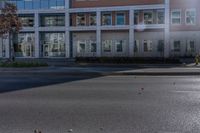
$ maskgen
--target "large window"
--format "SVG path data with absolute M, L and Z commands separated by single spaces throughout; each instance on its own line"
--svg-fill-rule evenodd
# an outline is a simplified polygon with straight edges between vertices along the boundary
M 102 25 L 112 25 L 112 16 L 110 12 L 105 12 L 107 13 L 103 13 L 102 16 Z
M 196 10 L 192 9 L 188 10 L 186 10 L 186 24 L 190 25 L 194 25 L 196 22 Z
M 179 10 L 175 10 L 171 12 L 171 23 L 174 24 L 181 24 L 181 11 Z
M 86 53 L 86 41 L 78 41 L 78 53 Z
M 160 10 L 158 11 L 157 12 L 157 23 L 160 24 L 164 24 L 164 19 L 165 21 L 164 16 L 164 11 Z
M 41 26 L 65 26 L 65 16 L 63 15 L 57 15 L 53 16 L 41 16 Z
M 34 25 L 34 16 L 19 16 L 20 20 L 21 18 L 22 26 L 25 27 L 33 27 Z
M 78 41 L 77 52 L 77 53 L 82 54 L 91 53 L 95 53 L 96 51 L 96 42 L 91 40 L 81 40 L 83 41 Z
M 86 24 L 86 15 L 81 13 L 79 14 L 77 14 L 76 19 L 76 25 L 79 26 L 85 26 Z
M 191 40 L 188 40 L 187 43 L 186 51 L 189 52 L 195 52 L 195 41 Z
M 91 26 L 95 26 L 96 24 L 96 14 L 95 13 L 91 13 L 89 17 L 89 25 Z
M 153 11 L 145 11 L 144 14 L 144 24 L 153 24 Z
M 90 52 L 95 53 L 97 50 L 96 46 L 97 48 L 96 43 L 95 41 L 91 41 L 90 44 Z
M 135 12 L 134 15 L 134 23 L 135 25 L 139 24 L 139 12 Z
M 180 52 L 181 50 L 181 41 L 174 41 L 174 42 L 172 46 L 172 51 L 175 52 Z
M 112 48 L 111 50 L 112 46 L 112 40 L 104 40 L 103 43 L 103 51 L 106 52 L 111 52 Z
M 41 52 L 44 58 L 45 57 L 65 57 L 65 33 L 41 33 L 41 37 L 40 41 L 41 39 L 40 45 L 41 43 Z
M 115 41 L 116 52 L 123 52 L 124 50 L 125 40 L 119 40 Z
M 116 16 L 116 24 L 119 25 L 125 25 L 125 13 L 123 12 L 119 13 L 117 13 Z
M 23 8 L 28 9 L 33 9 L 33 1 L 35 0 L 24 0 L 24 3 L 25 7 Z
M 17 35 L 15 35 L 14 40 L 13 44 L 14 43 L 15 56 L 18 57 L 34 57 L 35 55 L 35 38 L 34 33 L 20 33 Z
M 17 8 L 21 10 L 38 9 L 64 9 L 65 5 L 65 0 L 8 0 L 11 2 L 17 5 Z
M 140 52 L 139 51 L 139 40 L 135 40 L 134 45 L 134 53 Z
M 143 42 L 144 48 L 144 52 L 152 52 L 153 50 L 153 42 L 150 40 L 144 40 Z
M 160 52 L 164 52 L 164 40 L 158 40 L 157 51 Z

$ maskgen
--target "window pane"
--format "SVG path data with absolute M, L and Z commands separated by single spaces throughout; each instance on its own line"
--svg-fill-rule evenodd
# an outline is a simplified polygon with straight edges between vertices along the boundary
M 43 57 L 65 57 L 65 33 L 42 33 L 41 36 L 41 46 Z
M 50 9 L 57 9 L 56 0 L 49 0 L 49 5 Z
M 164 50 L 164 40 L 160 40 L 159 39 L 157 48 L 158 52 L 163 52 Z
M 34 0 L 33 5 L 33 9 L 40 9 L 40 0 Z
M 125 14 L 123 13 L 117 13 L 117 25 L 125 25 Z
M 76 19 L 77 26 L 85 26 L 86 25 L 86 21 L 85 14 L 77 14 Z
M 94 13 L 90 14 L 90 24 L 91 26 L 95 26 L 96 24 L 96 15 L 97 14 Z
M 111 13 L 103 13 L 102 18 L 102 25 L 111 25 L 112 23 L 111 24 L 112 20 L 112 16 Z
M 151 12 L 145 12 L 144 15 L 144 23 L 147 24 L 152 24 L 153 22 L 153 13 Z
M 111 52 L 112 41 L 110 40 L 106 40 L 102 42 L 104 43 L 103 44 L 104 48 L 103 47 L 104 52 Z
M 65 5 L 65 0 L 57 0 L 57 9 L 64 9 Z
M 17 7 L 19 10 L 23 10 L 24 8 L 24 0 L 18 0 L 17 3 Z
M 180 41 L 174 41 L 174 45 L 173 50 L 175 52 L 180 52 Z
M 35 52 L 35 38 L 34 33 L 20 33 L 17 35 L 15 35 L 14 40 L 14 44 L 15 56 L 18 57 L 34 57 L 35 53 L 34 50 Z
M 92 42 L 94 43 L 91 43 L 91 52 L 96 52 L 96 43 Z
M 24 0 L 25 2 L 25 9 L 33 9 L 33 0 Z
M 158 11 L 158 15 L 157 18 L 158 22 L 156 23 L 160 24 L 164 24 L 164 11 Z
M 134 52 L 138 52 L 139 50 L 139 40 L 135 40 L 134 47 Z
M 41 9 L 48 9 L 49 7 L 49 1 L 47 0 L 41 0 L 40 3 Z
M 34 25 L 34 17 L 32 16 L 19 16 L 20 20 L 21 18 L 22 26 L 25 27 L 33 27 Z

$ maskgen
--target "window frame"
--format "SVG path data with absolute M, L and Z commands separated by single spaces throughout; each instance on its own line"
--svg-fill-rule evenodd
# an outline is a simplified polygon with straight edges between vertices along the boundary
M 76 26 L 86 26 L 86 14 L 84 13 L 77 13 L 76 16 Z M 78 21 L 78 17 L 80 17 L 77 15 L 81 15 L 80 14 L 84 16 L 84 25 L 79 25 L 77 19 Z
M 113 14 L 112 16 L 112 12 L 103 12 L 101 16 L 101 25 L 103 26 L 112 26 L 113 23 L 112 18 Z M 109 24 L 104 24 L 103 22 L 103 18 L 105 14 L 110 14 L 110 19 L 111 17 L 110 24 L 108 25 Z
M 196 19 L 197 15 L 196 9 L 192 8 L 194 9 L 186 9 L 185 12 L 185 24 L 188 25 L 196 25 L 196 23 L 197 17 Z M 187 23 L 187 19 L 188 15 L 187 17 L 187 12 L 191 12 L 189 11 L 194 11 L 195 16 L 194 17 L 194 23 L 193 24 L 189 23 Z
M 149 25 L 154 24 L 154 17 L 153 10 L 145 10 L 147 11 L 143 11 L 143 21 L 145 25 Z M 147 23 L 144 22 L 146 22 L 145 19 L 145 13 L 151 13 L 152 15 L 151 21 L 152 23 L 151 24 Z
M 115 23 L 116 21 L 115 25 L 120 26 L 126 25 L 126 13 L 124 12 L 116 12 L 115 17 Z M 118 14 L 123 14 L 123 18 L 124 16 L 123 21 L 125 23 L 121 24 L 118 24 Z
M 181 9 L 173 9 L 171 12 L 171 24 L 174 25 L 181 25 L 182 23 L 182 13 Z M 173 13 L 175 12 L 179 12 L 180 13 L 180 17 L 173 17 Z M 173 23 L 173 19 L 180 19 L 180 23 Z

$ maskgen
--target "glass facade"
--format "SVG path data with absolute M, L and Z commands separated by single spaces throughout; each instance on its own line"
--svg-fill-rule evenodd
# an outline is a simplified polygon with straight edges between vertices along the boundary
M 125 25 L 125 13 L 117 13 L 116 16 L 116 24 L 119 25 Z
M 20 19 L 23 27 L 34 27 L 34 15 L 29 15 L 31 16 L 19 16 Z
M 17 8 L 20 10 L 24 10 L 39 9 L 64 9 L 65 7 L 65 0 L 8 0 L 11 2 L 17 5 Z
M 76 25 L 79 26 L 85 26 L 86 24 L 86 15 L 81 13 L 79 13 L 78 15 L 77 13 L 76 20 Z
M 41 51 L 42 57 L 65 57 L 65 33 L 41 33 L 40 40 L 41 40 L 40 44 L 41 48 Z
M 41 20 L 40 25 L 40 26 L 44 27 L 49 26 L 65 26 L 65 18 L 64 14 L 62 15 L 56 15 L 52 16 L 48 15 L 43 16 L 43 14 L 40 18 L 40 22 Z
M 112 14 L 108 12 L 106 14 L 106 12 L 102 14 L 102 25 L 112 25 Z
M 14 36 L 14 43 L 13 41 L 15 53 L 16 58 L 17 57 L 34 57 L 35 55 L 35 38 L 34 33 L 19 33 L 19 34 Z

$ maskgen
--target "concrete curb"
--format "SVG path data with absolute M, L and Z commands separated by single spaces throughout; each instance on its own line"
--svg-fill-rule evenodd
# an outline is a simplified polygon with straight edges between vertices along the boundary
M 29 74 L 30 75 L 39 75 L 41 76 L 46 75 L 63 76 L 132 76 L 130 75 L 137 76 L 200 76 L 200 72 L 42 72 L 38 71 L 34 72 L 30 71 L 3 71 L 5 72 L 0 72 L 0 75 L 25 75 Z

